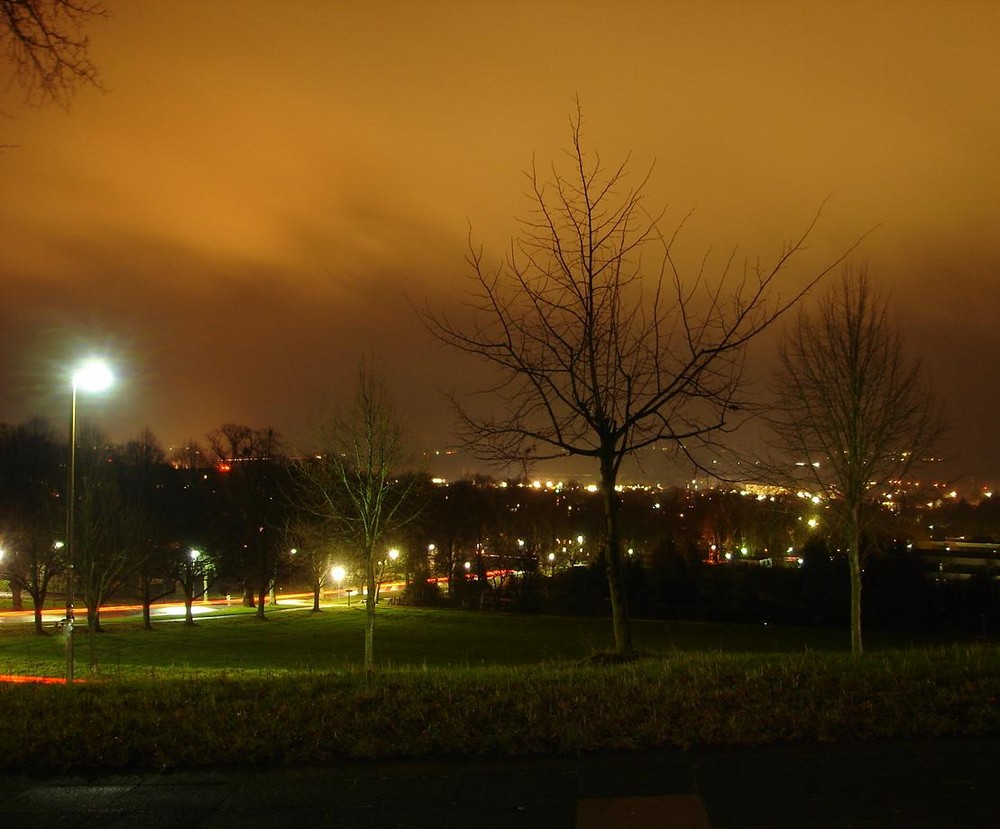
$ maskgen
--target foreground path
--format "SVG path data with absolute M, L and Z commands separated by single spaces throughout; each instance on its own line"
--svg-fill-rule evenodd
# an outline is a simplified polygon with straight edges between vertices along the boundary
M 992 827 L 1000 825 L 1000 738 L 680 751 L 670 750 L 575 757 L 546 757 L 503 760 L 347 762 L 324 768 L 221 770 L 139 775 L 109 775 L 96 778 L 0 776 L 0 826 L 170 829 L 184 827 L 389 827 L 517 827 L 557 829 L 788 827 Z

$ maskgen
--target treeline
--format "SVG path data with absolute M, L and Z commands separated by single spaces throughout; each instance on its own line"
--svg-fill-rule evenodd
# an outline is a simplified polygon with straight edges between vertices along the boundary
M 282 569 L 282 554 L 292 502 L 285 496 L 288 466 L 275 432 L 228 424 L 209 434 L 207 450 L 192 442 L 170 459 L 153 434 L 147 431 L 122 444 L 111 443 L 90 427 L 80 430 L 76 451 L 76 497 L 73 563 L 77 596 L 85 604 L 90 630 L 100 630 L 99 607 L 115 595 L 141 599 L 145 624 L 150 625 L 150 604 L 181 591 L 189 603 L 202 592 L 209 576 L 232 589 L 248 604 L 258 604 Z M 36 630 L 42 632 L 41 610 L 52 587 L 64 591 L 67 569 L 68 447 L 46 420 L 36 419 L 17 425 L 0 425 L 0 535 L 5 553 L 0 566 L 18 607 L 26 593 L 34 601 Z
M 668 540 L 655 549 L 651 559 L 628 562 L 625 569 L 630 611 L 635 617 L 711 622 L 813 625 L 846 628 L 850 617 L 848 564 L 845 555 L 830 550 L 824 539 L 812 539 L 802 551 L 802 566 L 763 567 L 755 562 L 716 567 L 706 562 L 696 549 L 680 550 Z M 937 579 L 932 569 L 900 544 L 873 553 L 863 575 L 866 609 L 865 626 L 873 630 L 952 631 L 993 636 L 1000 635 L 1000 585 L 994 573 L 984 569 L 963 579 Z M 551 578 L 528 577 L 522 582 L 514 580 L 510 587 L 511 609 L 574 615 L 608 615 L 607 591 L 600 566 L 595 564 L 554 574 Z M 474 585 L 466 591 L 479 596 Z
M 91 630 L 100 630 L 99 607 L 113 596 L 139 600 L 151 625 L 150 606 L 159 599 L 183 597 L 189 607 L 206 589 L 231 595 L 263 616 L 270 593 L 311 590 L 317 610 L 323 589 L 361 585 L 359 557 L 302 506 L 301 485 L 312 459 L 291 458 L 276 431 L 226 423 L 199 443 L 191 441 L 170 456 L 148 430 L 124 444 L 110 443 L 94 430 L 82 429 L 77 449 L 77 498 L 74 571 Z M 716 620 L 841 624 L 846 622 L 848 577 L 844 555 L 827 541 L 828 510 L 803 494 L 756 494 L 724 487 L 699 490 L 634 487 L 620 492 L 627 595 L 631 612 L 638 616 Z M 378 579 L 405 582 L 405 602 L 536 612 L 598 614 L 610 612 L 603 566 L 603 513 L 599 494 L 581 486 L 545 487 L 479 477 L 442 484 L 421 473 L 411 473 L 420 515 L 386 543 Z M 865 574 L 869 624 L 885 627 L 955 626 L 996 629 L 996 581 L 986 572 L 961 581 L 934 581 L 903 542 L 936 534 L 1000 537 L 1000 506 L 987 499 L 975 506 L 956 499 L 930 510 L 925 502 L 903 499 L 866 541 L 872 551 Z M 41 611 L 53 591 L 65 590 L 67 447 L 48 422 L 39 419 L 0 428 L 0 578 L 8 580 L 16 607 L 31 597 L 37 631 L 43 632 Z M 344 567 L 342 581 L 332 585 L 332 570 Z

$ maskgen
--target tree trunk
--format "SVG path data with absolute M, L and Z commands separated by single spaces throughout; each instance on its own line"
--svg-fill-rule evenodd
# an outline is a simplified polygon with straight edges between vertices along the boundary
M 374 669 L 374 636 L 376 601 L 376 590 L 373 554 L 368 557 L 366 572 L 366 586 L 367 590 L 366 603 L 364 662 L 365 670 L 371 673 Z
M 40 589 L 36 589 L 29 587 L 27 591 L 31 597 L 33 606 L 34 628 L 36 634 L 41 635 L 45 635 L 44 627 L 42 617 L 47 591 L 47 579 Z
M 851 605 L 851 655 L 856 658 L 863 655 L 862 629 L 861 622 L 862 578 L 860 543 L 860 535 L 856 524 L 851 528 L 848 554 L 849 558 Z
M 101 632 L 99 612 L 99 603 L 95 603 L 93 607 L 87 607 L 86 617 L 87 619 L 88 630 L 92 630 L 94 633 Z
M 22 588 L 11 580 L 12 604 L 12 610 L 17 611 L 23 611 L 23 595 Z
M 320 603 L 321 587 L 319 584 L 315 584 L 313 592 L 313 603 L 312 612 L 320 612 Z
M 266 581 L 260 585 L 256 613 L 256 618 L 259 620 L 265 620 L 266 618 L 265 614 L 267 594 L 267 583 Z
M 601 458 L 601 482 L 605 523 L 605 564 L 611 603 L 616 654 L 627 657 L 633 653 L 631 626 L 623 577 L 619 533 L 619 504 L 616 489 L 616 474 L 613 456 L 608 455 Z
M 150 580 L 147 574 L 143 574 L 142 579 L 142 612 L 143 628 L 147 630 L 152 630 L 151 615 L 151 597 Z
M 89 667 L 92 671 L 96 669 L 97 665 L 96 636 L 100 630 L 99 611 L 99 603 L 96 603 L 92 611 L 88 606 L 87 612 L 88 634 Z
M 186 591 L 185 598 L 185 625 L 190 626 L 194 626 L 193 612 L 192 610 L 193 598 L 192 591 Z

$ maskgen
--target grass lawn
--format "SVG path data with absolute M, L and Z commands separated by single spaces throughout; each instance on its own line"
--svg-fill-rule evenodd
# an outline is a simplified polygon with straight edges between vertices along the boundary
M 208 671 L 323 671 L 348 669 L 362 662 L 364 610 L 336 605 L 317 614 L 301 609 L 281 610 L 279 606 L 263 623 L 252 617 L 252 611 L 232 608 L 219 618 L 202 618 L 193 628 L 176 621 L 154 623 L 153 631 L 144 630 L 135 618 L 109 619 L 96 639 L 97 677 L 144 677 Z M 518 615 L 409 608 L 379 607 L 376 619 L 375 648 L 377 662 L 386 667 L 526 665 L 562 660 L 580 660 L 612 646 L 611 624 L 609 619 Z M 758 625 L 731 625 L 635 620 L 634 641 L 637 648 L 652 655 L 679 651 L 716 651 L 754 653 L 832 652 L 845 650 L 849 644 L 847 631 Z M 65 640 L 62 635 L 36 636 L 29 625 L 10 625 L 0 628 L 0 674 L 65 675 Z M 88 676 L 89 644 L 85 630 L 76 630 L 77 676 Z M 867 642 L 874 649 L 924 643 L 912 637 L 872 634 Z
M 610 620 L 379 608 L 375 649 L 381 669 L 370 676 L 360 669 L 363 612 L 336 607 L 323 613 L 275 610 L 264 623 L 241 611 L 189 627 L 166 621 L 145 632 L 135 620 L 109 620 L 98 641 L 99 671 L 77 686 L 0 683 L 0 715 L 6 740 L 0 770 L 49 772 L 160 769 L 241 764 L 317 764 L 340 758 L 509 755 L 645 748 L 1000 734 L 1000 650 L 988 642 L 926 646 L 893 637 L 868 637 L 873 653 L 858 661 L 846 654 L 847 631 L 637 621 L 635 642 L 647 657 L 619 665 L 586 658 L 610 645 Z M 65 639 L 57 635 L 38 637 L 21 625 L 0 628 L 0 672 L 63 675 Z M 87 639 L 79 636 L 77 676 L 86 676 Z

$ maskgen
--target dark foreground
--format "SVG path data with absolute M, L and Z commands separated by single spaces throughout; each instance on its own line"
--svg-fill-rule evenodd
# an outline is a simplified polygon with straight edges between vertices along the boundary
M 222 770 L 80 778 L 0 776 L 0 826 L 133 828 L 330 826 L 337 827 L 543 827 L 550 829 L 681 827 L 992 827 L 1000 825 L 1000 738 L 784 746 L 753 749 L 669 750 L 618 754 L 490 760 L 442 761 L 344 762 L 324 768 Z

